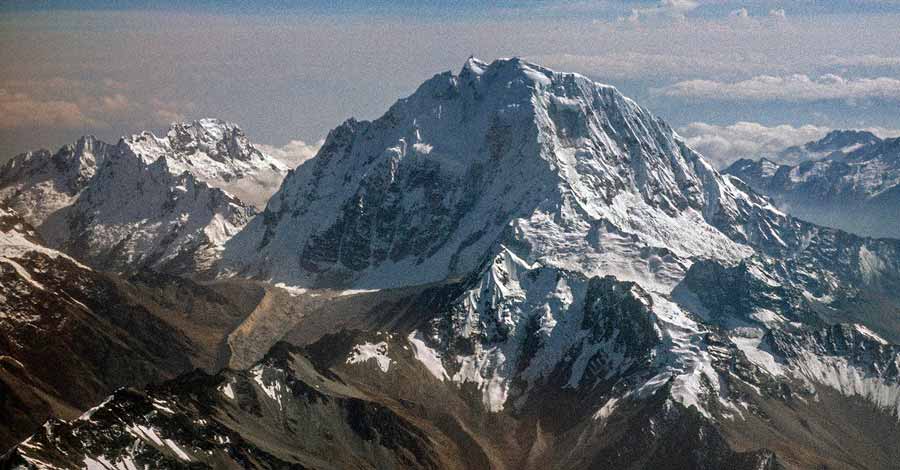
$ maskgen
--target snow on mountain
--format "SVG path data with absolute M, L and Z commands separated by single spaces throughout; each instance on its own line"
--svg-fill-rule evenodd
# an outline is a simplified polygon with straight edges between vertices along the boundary
M 326 332 L 303 352 L 277 344 L 262 362 L 246 362 L 250 370 L 190 375 L 144 393 L 123 390 L 83 420 L 53 424 L 8 455 L 19 462 L 87 462 L 219 465 L 253 454 L 254 466 L 316 465 L 323 454 L 392 467 L 396 452 L 371 452 L 373 438 L 387 439 L 385 447 L 418 456 L 405 466 L 432 466 L 429 448 L 455 442 L 438 454 L 454 457 L 457 443 L 472 468 L 488 468 L 495 458 L 509 468 L 623 468 L 641 461 L 649 468 L 775 468 L 780 464 L 766 448 L 734 452 L 721 433 L 755 444 L 760 441 L 810 467 L 865 460 L 849 459 L 824 441 L 856 438 L 839 414 L 863 401 L 862 417 L 896 421 L 900 404 L 900 330 L 892 320 L 900 306 L 900 240 L 867 239 L 800 221 L 782 212 L 738 177 L 719 173 L 663 122 L 612 87 L 516 59 L 501 59 L 489 64 L 470 57 L 459 74 L 437 74 L 373 122 L 349 120 L 331 132 L 316 156 L 288 174 L 263 211 L 246 224 L 251 211 L 219 187 L 240 164 L 219 165 L 228 131 L 221 123 L 195 123 L 160 138 L 147 134 L 123 140 L 66 209 L 67 251 L 85 253 L 98 267 L 151 266 L 192 273 L 212 266 L 222 276 L 246 276 L 269 281 L 298 304 L 324 293 L 363 304 L 292 315 L 292 326 L 284 328 L 285 316 L 267 317 L 264 308 L 244 325 L 270 337 L 273 329 L 342 328 Z M 354 316 L 368 328 L 389 328 L 389 332 L 355 334 L 344 328 Z M 846 139 L 835 136 L 815 149 L 847 149 Z M 805 431 L 819 426 L 830 430 L 826 440 Z M 323 434 L 295 423 L 325 423 Z M 271 337 L 249 344 L 255 350 L 273 345 Z M 866 145 L 830 162 L 851 161 Z M 893 449 L 871 458 L 890 461 Z M 867 434 L 859 449 L 878 440 Z M 205 170 L 185 172 L 201 161 Z
M 126 155 L 119 158 L 111 158 L 99 169 L 92 182 L 66 212 L 64 221 L 68 231 L 65 239 L 50 239 L 53 243 L 103 269 L 126 272 L 146 265 L 175 272 L 199 272 L 215 257 L 222 244 L 250 220 L 255 211 L 230 194 L 206 184 L 187 171 L 171 170 L 168 158 L 158 158 L 148 164 Z
M 67 256 L 55 250 L 47 248 L 42 245 L 38 233 L 17 213 L 11 209 L 0 206 L 0 256 L 5 262 L 14 263 L 14 259 L 23 257 L 31 253 L 36 253 L 53 258 L 62 257 L 84 267 Z M 21 275 L 26 275 L 20 270 L 16 270 Z
M 808 143 L 804 148 L 816 150 L 809 154 L 810 159 L 796 165 L 778 165 L 764 159 L 756 161 L 746 159 L 735 162 L 725 172 L 737 176 L 762 193 L 772 198 L 781 207 L 798 217 L 823 225 L 834 227 L 863 235 L 900 238 L 900 139 L 879 139 L 867 133 L 854 133 L 850 131 L 834 131 L 821 141 Z
M 100 465 L 104 468 L 149 468 L 189 466 L 193 468 L 386 468 L 425 469 L 548 468 L 541 460 L 557 462 L 552 468 L 583 468 L 585 461 L 609 462 L 611 468 L 627 468 L 639 453 L 655 468 L 731 469 L 775 469 L 775 456 L 769 451 L 737 452 L 728 447 L 718 428 L 691 417 L 696 414 L 664 399 L 647 400 L 620 437 L 591 435 L 593 419 L 586 414 L 574 428 L 581 439 L 536 439 L 514 420 L 498 414 L 467 414 L 464 399 L 425 371 L 397 335 L 384 334 L 377 338 L 354 338 L 346 331 L 321 344 L 304 349 L 277 344 L 264 360 L 244 371 L 224 370 L 213 376 L 196 372 L 144 391 L 120 389 L 98 406 L 71 421 L 50 420 L 42 429 L 0 459 L 5 466 L 33 469 Z M 372 360 L 344 360 L 359 357 L 360 349 L 372 346 L 372 358 L 391 358 L 390 368 Z M 679 446 L 662 446 L 660 442 L 677 442 Z
M 606 244 L 666 249 L 677 259 L 702 254 L 736 260 L 751 252 L 745 243 L 753 237 L 772 237 L 771 228 L 745 221 L 752 211 L 768 210 L 767 202 L 734 186 L 683 144 L 670 128 L 610 86 L 596 84 L 577 74 L 563 74 L 515 59 L 486 64 L 472 58 L 458 76 L 448 73 L 437 75 L 374 122 L 348 121 L 331 133 L 317 156 L 288 177 L 263 212 L 228 248 L 229 267 L 250 274 L 298 285 L 337 282 L 371 288 L 432 282 L 467 273 L 478 267 L 488 249 L 507 234 L 529 244 L 533 259 L 548 258 L 558 265 L 578 265 L 580 270 L 599 273 L 621 263 L 614 257 L 623 250 L 599 249 Z M 665 271 L 651 276 L 667 278 Z
M 839 158 L 867 145 L 878 143 L 882 140 L 871 132 L 855 130 L 832 130 L 820 140 L 809 142 L 801 146 L 795 146 L 789 147 L 779 152 L 777 159 L 782 162 L 792 162 L 799 163 L 809 160 L 817 160 L 827 158 Z
M 8 205 L 35 227 L 39 226 L 52 215 L 58 211 L 74 203 L 79 193 L 87 186 L 99 167 L 115 148 L 91 136 L 84 136 L 74 144 L 64 146 L 55 154 L 42 150 L 22 154 L 15 157 L 0 168 L 0 202 Z
M 52 155 L 45 151 L 22 154 L 0 169 L 0 200 L 19 210 L 26 219 L 35 226 L 49 244 L 90 262 L 103 269 L 126 270 L 149 264 L 161 269 L 200 270 L 214 259 L 220 246 L 240 229 L 255 213 L 254 204 L 262 205 L 288 171 L 285 165 L 254 147 L 238 126 L 221 120 L 204 119 L 190 123 L 174 124 L 163 138 L 148 132 L 122 139 L 114 147 L 87 136 Z
M 345 382 L 333 372 L 313 362 L 298 348 L 287 349 L 283 343 L 263 361 L 244 371 L 223 370 L 213 377 L 198 371 L 144 392 L 121 388 L 101 404 L 70 421 L 51 420 L 37 433 L 0 459 L 0 463 L 16 468 L 99 468 L 103 469 L 170 468 L 403 468 L 472 468 L 456 466 L 468 459 L 446 435 L 433 426 L 423 426 L 423 421 L 410 419 L 408 413 L 385 405 L 378 395 Z
M 602 381 L 621 397 L 643 398 L 669 386 L 673 398 L 710 416 L 716 407 L 737 415 L 736 402 L 725 397 L 726 381 L 716 369 L 716 348 L 707 341 L 710 331 L 688 304 L 675 302 L 671 295 L 696 260 L 708 258 L 729 267 L 756 253 L 812 262 L 803 273 L 858 277 L 861 264 L 835 268 L 822 252 L 839 249 L 838 242 L 814 241 L 832 236 L 786 216 L 736 178 L 719 174 L 664 123 L 614 89 L 576 74 L 560 73 L 517 59 L 502 59 L 489 64 L 470 58 L 459 74 L 439 73 L 373 123 L 349 120 L 330 133 L 318 155 L 287 177 L 262 214 L 226 244 L 222 272 L 258 277 L 298 287 L 390 288 L 463 278 L 465 291 L 414 337 L 428 364 L 459 384 L 475 384 L 486 408 L 497 412 L 527 402 L 529 391 L 570 367 L 565 383 L 590 387 Z M 590 315 L 587 305 L 593 279 L 614 276 L 611 292 L 632 291 L 633 312 L 646 311 L 648 325 L 622 337 L 611 323 L 600 336 L 589 325 L 608 320 Z M 875 264 L 892 267 L 877 276 L 896 280 L 895 246 L 874 251 Z M 760 316 L 764 327 L 778 327 Z M 633 289 L 614 283 L 634 283 Z

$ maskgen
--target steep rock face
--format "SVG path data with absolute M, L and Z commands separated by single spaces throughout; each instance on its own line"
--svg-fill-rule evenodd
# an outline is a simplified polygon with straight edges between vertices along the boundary
M 22 464 L 27 468 L 72 467 L 96 465 L 129 468 L 303 468 L 332 469 L 347 468 L 424 469 L 465 468 L 466 458 L 440 434 L 429 436 L 432 427 L 423 428 L 395 408 L 378 402 L 328 370 L 319 368 L 299 350 L 280 344 L 262 361 L 247 371 L 223 371 L 214 377 L 197 372 L 143 393 L 126 389 L 119 390 L 102 404 L 70 422 L 50 422 L 42 431 L 19 446 L 5 459 L 12 464 Z
M 667 401 L 662 393 L 641 404 L 629 404 L 620 429 L 608 433 L 596 428 L 589 416 L 573 430 L 582 434 L 550 443 L 523 433 L 515 444 L 516 421 L 468 414 L 452 390 L 445 390 L 440 401 L 428 397 L 442 385 L 421 368 L 404 341 L 389 334 L 365 340 L 345 333 L 303 350 L 279 344 L 262 361 L 245 371 L 226 370 L 214 376 L 195 373 L 142 392 L 122 388 L 100 405 L 71 422 L 51 421 L 39 432 L 4 457 L 5 464 L 36 468 L 100 465 L 116 468 L 349 468 L 546 468 L 547 462 L 564 469 L 591 467 L 638 468 L 776 468 L 778 460 L 768 451 L 736 452 L 730 449 L 720 431 L 692 411 Z M 509 433 L 495 432 L 501 422 Z M 518 451 L 535 442 L 531 452 Z M 402 387 L 412 380 L 414 387 Z
M 51 414 L 68 416 L 80 407 L 90 406 L 116 386 L 145 383 L 149 380 L 171 377 L 189 367 L 186 338 L 137 305 L 127 305 L 133 301 L 115 283 L 63 254 L 41 246 L 39 236 L 22 220 L 9 210 L 0 213 L 0 352 L 3 358 L 2 386 L 8 393 L 2 402 L 5 419 L 0 431 L 3 444 L 9 445 L 25 436 Z M 141 330 L 137 335 L 128 331 L 135 328 Z
M 818 224 L 829 226 L 866 236 L 900 238 L 900 146 L 900 139 L 876 139 L 853 139 L 854 144 L 815 159 L 807 159 L 795 165 L 778 165 L 766 159 L 756 161 L 744 159 L 736 162 L 724 171 L 742 179 L 755 189 L 771 197 L 780 207 L 796 216 Z M 813 148 L 827 147 L 830 134 L 824 140 L 806 145 Z
M 205 119 L 189 123 L 174 124 L 161 139 L 148 132 L 122 139 L 117 145 L 108 145 L 92 137 L 85 137 L 52 155 L 45 151 L 23 154 L 0 169 L 0 199 L 18 211 L 39 231 L 50 246 L 61 249 L 101 269 L 120 271 L 132 271 L 146 266 L 181 273 L 201 272 L 216 258 L 219 247 L 242 227 L 255 213 L 254 204 L 261 206 L 288 171 L 283 164 L 258 150 L 235 124 L 213 119 Z
M 900 388 L 898 384 L 900 349 L 862 323 L 831 323 L 857 321 L 872 324 L 877 323 L 842 306 L 839 297 L 856 295 L 852 291 L 868 288 L 861 279 L 854 283 L 851 276 L 839 276 L 822 269 L 804 272 L 812 278 L 826 279 L 825 288 L 818 297 L 812 294 L 821 285 L 809 286 L 804 276 L 792 277 L 791 273 L 806 271 L 803 267 L 790 267 L 780 261 L 750 258 L 729 269 L 715 262 L 702 262 L 694 264 L 681 284 L 675 290 L 674 297 L 687 309 L 694 312 L 728 339 L 723 344 L 732 343 L 752 363 L 776 381 L 785 378 L 798 380 L 806 385 L 798 390 L 814 390 L 816 386 L 826 386 L 848 397 L 859 396 L 873 403 L 887 414 L 900 417 Z M 834 290 L 828 288 L 829 279 L 840 287 Z
M 507 407 L 507 402 L 524 405 L 532 388 L 544 386 L 591 389 L 599 395 L 625 391 L 634 384 L 633 375 L 647 374 L 663 340 L 652 312 L 653 301 L 651 296 L 634 283 L 618 281 L 612 277 L 586 279 L 582 275 L 536 264 L 530 266 L 505 248 L 479 276 L 473 276 L 466 284 L 466 290 L 427 326 L 411 335 L 423 355 L 435 357 L 433 373 L 437 379 L 447 379 L 460 384 L 474 384 L 479 391 L 485 408 L 497 412 Z

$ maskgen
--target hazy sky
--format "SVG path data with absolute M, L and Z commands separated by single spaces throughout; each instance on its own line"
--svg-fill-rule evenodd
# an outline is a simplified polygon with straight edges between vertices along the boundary
M 254 141 L 279 147 L 288 153 L 315 142 L 346 118 L 373 119 L 398 98 L 410 94 L 421 81 L 447 69 L 457 71 L 471 53 L 485 60 L 520 55 L 558 70 L 576 71 L 615 86 L 671 123 L 712 159 L 721 163 L 742 154 L 767 151 L 819 137 L 832 128 L 873 128 L 883 135 L 900 135 L 900 30 L 900 0 L 769 1 L 691 0 L 635 1 L 543 1 L 505 2 L 447 1 L 250 2 L 238 1 L 153 2 L 153 7 L 137 1 L 0 2 L 0 161 L 30 148 L 55 148 L 89 132 L 109 141 L 146 129 L 161 133 L 171 121 L 216 116 L 240 124 Z

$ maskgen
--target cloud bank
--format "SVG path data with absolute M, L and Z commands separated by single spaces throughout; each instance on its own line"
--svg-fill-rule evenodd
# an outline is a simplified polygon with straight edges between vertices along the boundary
M 785 76 L 760 75 L 747 80 L 732 82 L 724 82 L 712 80 L 686 80 L 655 90 L 657 94 L 669 97 L 734 101 L 748 100 L 757 101 L 771 101 L 804 102 L 830 100 L 884 99 L 900 102 L 900 80 L 890 77 L 864 78 L 846 78 L 833 74 L 828 74 L 815 78 L 801 73 Z
M 0 81 L 0 130 L 24 130 L 38 128 L 83 129 L 87 128 L 100 129 L 111 127 L 111 123 L 131 122 L 135 128 L 147 128 L 184 120 L 185 113 L 193 110 L 193 104 L 185 101 L 164 100 L 154 97 L 148 99 L 136 98 L 129 93 L 129 87 L 122 83 L 108 79 L 95 82 L 54 77 L 49 79 L 15 80 Z
M 263 144 L 255 144 L 257 148 L 284 163 L 290 168 L 295 168 L 304 162 L 314 157 L 324 142 L 324 139 L 312 144 L 308 144 L 302 140 L 292 140 L 282 147 Z
M 830 129 L 826 127 L 807 125 L 796 127 L 789 125 L 781 125 L 770 127 L 754 122 L 738 122 L 731 125 L 723 126 L 699 122 L 695 122 L 678 129 L 679 134 L 684 137 L 689 146 L 699 152 L 717 167 L 722 168 L 740 158 L 754 158 L 762 156 L 772 157 L 789 146 L 800 145 L 823 138 Z
M 781 157 L 779 153 L 789 147 L 798 146 L 821 139 L 834 128 L 809 124 L 800 126 L 784 125 L 768 126 L 754 122 L 739 122 L 729 125 L 718 125 L 701 122 L 694 122 L 678 129 L 678 132 L 693 149 L 699 152 L 709 161 L 719 168 L 723 168 L 741 158 L 755 158 L 766 157 L 778 163 L 795 164 L 800 162 Z M 900 136 L 900 130 L 880 127 L 868 127 L 860 130 L 869 131 L 882 138 L 886 138 Z

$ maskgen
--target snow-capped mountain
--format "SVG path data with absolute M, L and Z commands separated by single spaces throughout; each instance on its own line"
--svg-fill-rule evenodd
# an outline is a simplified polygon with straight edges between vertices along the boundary
M 777 245 L 777 224 L 786 220 L 764 200 L 735 186 L 684 144 L 667 125 L 612 88 L 573 74 L 561 74 L 515 59 L 486 64 L 472 58 L 458 76 L 448 72 L 432 78 L 374 122 L 348 121 L 330 133 L 317 157 L 290 175 L 262 213 L 226 247 L 226 261 L 239 272 L 296 285 L 343 283 L 365 289 L 427 283 L 467 274 L 480 266 L 488 250 L 504 239 L 524 247 L 530 260 L 552 259 L 554 264 L 588 273 L 611 274 L 629 250 L 648 249 L 642 261 L 646 266 L 654 256 L 671 256 L 675 261 L 700 254 L 734 261 L 750 254 L 749 240 L 767 240 Z M 678 278 L 678 273 L 635 268 L 625 279 L 637 277 L 663 286 Z
M 772 198 L 778 206 L 798 217 L 820 224 L 867 236 L 900 238 L 900 138 L 882 140 L 868 133 L 848 131 L 834 131 L 820 141 L 807 144 L 803 148 L 817 150 L 807 155 L 811 158 L 796 165 L 780 165 L 766 159 L 754 160 L 743 159 L 732 164 L 725 172 L 739 177 L 758 191 Z
M 720 174 L 691 149 L 667 125 L 611 87 L 514 59 L 485 63 L 470 58 L 459 74 L 438 74 L 374 122 L 347 121 L 331 133 L 316 158 L 290 175 L 262 213 L 226 245 L 224 270 L 305 288 L 327 286 L 377 289 L 464 279 L 461 293 L 414 333 L 435 376 L 478 389 L 485 410 L 517 412 L 544 393 L 549 383 L 592 391 L 608 400 L 591 413 L 607 417 L 620 403 L 667 390 L 672 399 L 712 420 L 741 416 L 744 399 L 728 395 L 742 379 L 722 371 L 720 361 L 742 356 L 777 383 L 781 378 L 765 367 L 769 359 L 792 371 L 785 380 L 828 388 L 870 399 L 892 416 L 897 413 L 897 384 L 893 377 L 863 391 L 840 385 L 869 373 L 851 360 L 838 379 L 824 378 L 797 362 L 803 354 L 771 354 L 758 339 L 775 331 L 813 337 L 822 325 L 842 319 L 838 312 L 799 314 L 788 298 L 777 308 L 750 306 L 744 316 L 716 326 L 704 320 L 709 311 L 682 282 L 701 259 L 729 269 L 752 255 L 782 275 L 770 279 L 761 271 L 761 286 L 776 286 L 823 311 L 847 308 L 849 295 L 887 297 L 887 312 L 900 306 L 895 290 L 900 278 L 898 242 L 869 241 L 803 223 L 784 214 L 737 179 Z M 622 302 L 633 305 L 625 316 L 607 306 Z M 890 349 L 886 365 L 894 364 L 896 350 Z
M 284 165 L 252 146 L 238 126 L 220 120 L 204 119 L 190 123 L 174 124 L 161 139 L 148 132 L 122 139 L 114 147 L 87 136 L 51 155 L 45 151 L 26 153 L 15 158 L 0 170 L 0 199 L 19 211 L 41 233 L 48 244 L 61 249 L 101 269 L 127 271 L 146 266 L 183 272 L 200 270 L 216 257 L 221 244 L 240 229 L 256 213 L 253 205 L 265 200 L 287 171 Z
M 242 130 L 232 123 L 216 119 L 202 119 L 188 123 L 174 123 L 164 137 L 157 137 L 149 131 L 124 139 L 129 151 L 143 160 L 148 165 L 164 157 L 168 171 L 175 176 L 186 172 L 212 187 L 222 189 L 247 204 L 261 209 L 289 170 L 282 162 L 264 153 L 252 145 Z
M 0 169 L 0 201 L 18 212 L 27 222 L 36 227 L 42 224 L 55 213 L 73 204 L 79 194 L 90 182 L 97 170 L 115 148 L 91 136 L 84 136 L 74 144 L 66 145 L 54 154 L 44 150 L 24 153 L 15 157 Z
M 262 362 L 239 358 L 249 369 L 210 376 L 194 374 L 143 392 L 123 390 L 80 420 L 52 423 L 5 458 L 35 469 L 52 465 L 244 467 L 569 468 L 888 468 L 900 458 L 900 321 L 900 240 L 868 239 L 806 223 L 785 214 L 735 176 L 720 174 L 663 122 L 612 87 L 516 59 L 501 59 L 489 64 L 470 57 L 459 74 L 437 74 L 373 122 L 349 120 L 331 132 L 317 156 L 289 174 L 261 213 L 226 242 L 215 270 L 224 277 L 268 280 L 283 296 L 267 296 L 226 343 L 252 353 L 284 339 L 306 346 L 300 350 L 278 343 Z M 333 307 L 312 308 L 325 298 Z

